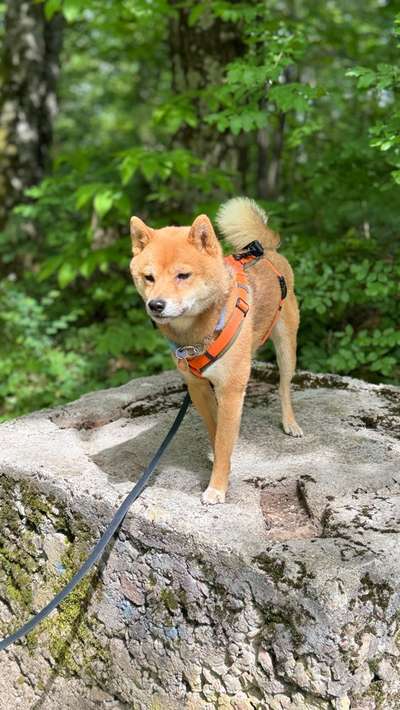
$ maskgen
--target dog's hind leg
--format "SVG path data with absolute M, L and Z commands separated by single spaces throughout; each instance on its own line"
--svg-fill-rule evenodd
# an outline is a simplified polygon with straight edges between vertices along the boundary
M 271 338 L 274 344 L 280 375 L 280 380 L 279 391 L 281 400 L 282 416 L 282 424 L 284 432 L 289 435 L 300 438 L 303 434 L 301 427 L 297 424 L 292 406 L 290 385 L 296 366 L 296 350 L 297 332 L 299 320 L 297 303 L 295 297 L 291 294 L 285 304 L 285 310 L 272 331 Z
M 191 399 L 197 411 L 203 419 L 207 429 L 213 450 L 214 449 L 217 421 L 217 401 L 213 390 L 209 382 L 204 379 L 197 379 L 195 380 L 191 378 L 187 383 Z

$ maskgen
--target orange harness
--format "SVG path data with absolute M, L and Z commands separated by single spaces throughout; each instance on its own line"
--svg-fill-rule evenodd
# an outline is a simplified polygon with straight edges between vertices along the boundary
M 225 257 L 225 261 L 234 271 L 236 283 L 236 301 L 234 309 L 230 317 L 219 333 L 203 353 L 198 351 L 201 346 L 187 346 L 173 347 L 174 354 L 178 361 L 178 366 L 182 369 L 189 369 L 192 374 L 201 378 L 205 370 L 216 361 L 232 346 L 239 334 L 250 307 L 248 296 L 249 292 L 249 287 L 246 269 L 256 263 L 263 256 L 263 250 L 259 242 L 252 242 L 239 254 Z M 269 337 L 279 317 L 281 309 L 287 294 L 287 289 L 284 276 L 278 271 L 269 259 L 265 258 L 265 262 L 277 276 L 281 290 L 281 298 L 275 314 L 269 327 L 260 344 L 264 343 Z

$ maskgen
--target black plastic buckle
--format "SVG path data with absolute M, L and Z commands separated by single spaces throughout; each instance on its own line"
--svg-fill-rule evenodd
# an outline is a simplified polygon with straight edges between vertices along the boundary
M 261 258 L 264 254 L 264 248 L 258 240 L 254 240 L 244 247 L 240 253 L 233 255 L 236 260 L 240 260 L 250 256 L 256 258 Z
M 278 278 L 281 290 L 281 297 L 283 301 L 286 298 L 287 294 L 287 288 L 286 281 L 283 275 L 280 275 Z

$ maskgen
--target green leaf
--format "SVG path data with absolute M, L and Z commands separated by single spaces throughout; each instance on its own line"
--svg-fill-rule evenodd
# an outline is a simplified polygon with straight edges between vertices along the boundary
M 110 210 L 113 204 L 114 200 L 114 194 L 111 190 L 107 189 L 100 192 L 95 196 L 94 201 L 94 207 L 97 213 L 100 217 L 104 217 Z
M 45 280 L 54 273 L 56 272 L 64 260 L 62 255 L 56 255 L 58 256 L 51 257 L 46 260 L 42 266 L 37 276 L 38 281 L 40 282 Z
M 138 170 L 141 158 L 141 152 L 136 149 L 124 152 L 122 155 L 122 160 L 119 165 L 119 169 L 121 176 L 123 185 L 126 185 L 132 178 L 136 172 Z
M 195 5 L 190 11 L 189 13 L 188 22 L 189 26 L 191 26 L 195 25 L 199 18 L 203 15 L 207 8 L 205 3 L 198 2 Z
M 94 196 L 98 191 L 102 187 L 97 183 L 92 183 L 82 186 L 75 192 L 76 206 L 79 210 L 80 209 L 85 206 L 93 200 Z
M 61 267 L 58 273 L 58 281 L 60 288 L 64 288 L 76 278 L 78 271 L 75 266 L 68 262 L 65 262 Z
M 78 19 L 85 7 L 86 3 L 81 0 L 63 0 L 63 13 L 68 23 L 72 23 Z
M 310 86 L 298 83 L 293 83 L 289 84 L 275 86 L 271 88 L 269 94 L 271 100 L 275 101 L 279 108 L 283 112 L 287 112 L 291 110 L 302 111 L 307 111 L 310 107 L 310 100 L 320 95 L 319 89 Z
M 46 19 L 51 20 L 55 13 L 61 10 L 62 4 L 62 0 L 47 0 L 45 4 L 45 9 L 44 7 Z

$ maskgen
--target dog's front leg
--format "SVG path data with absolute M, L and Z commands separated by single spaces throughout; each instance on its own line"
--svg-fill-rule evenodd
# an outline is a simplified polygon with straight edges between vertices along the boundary
M 215 388 L 218 405 L 216 437 L 215 438 L 214 463 L 211 478 L 208 487 L 202 497 L 202 502 L 206 504 L 224 503 L 228 482 L 232 452 L 238 436 L 245 390 L 245 386 L 237 385 L 223 385 Z
M 215 446 L 215 442 L 217 419 L 217 404 L 214 392 L 209 382 L 205 379 L 200 379 L 192 377 L 187 381 L 190 397 L 196 409 L 204 421 L 207 428 L 213 450 Z

